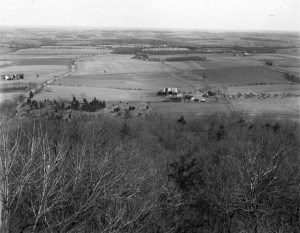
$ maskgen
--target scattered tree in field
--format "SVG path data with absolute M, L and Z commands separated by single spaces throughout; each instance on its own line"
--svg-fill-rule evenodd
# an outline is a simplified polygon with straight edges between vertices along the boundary
M 71 103 L 71 109 L 78 110 L 79 110 L 80 104 L 78 100 L 77 100 L 75 96 L 74 96 Z
M 30 90 L 29 97 L 29 98 L 33 98 L 34 96 L 33 92 L 31 91 Z

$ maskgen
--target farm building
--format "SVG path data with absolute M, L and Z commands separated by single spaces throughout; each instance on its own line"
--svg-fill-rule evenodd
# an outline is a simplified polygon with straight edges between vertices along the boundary
M 172 88 L 166 87 L 168 88 L 164 88 L 164 92 L 167 94 L 177 94 L 178 93 L 178 89 L 176 88 Z
M 24 79 L 24 74 L 15 74 L 9 75 L 11 74 L 4 74 L 6 75 L 1 75 L 1 80 L 15 80 Z
M 18 80 L 19 79 L 24 79 L 24 74 L 15 74 L 13 75 L 15 78 L 16 79 Z
M 1 80 L 11 80 L 11 76 L 9 75 L 1 75 Z

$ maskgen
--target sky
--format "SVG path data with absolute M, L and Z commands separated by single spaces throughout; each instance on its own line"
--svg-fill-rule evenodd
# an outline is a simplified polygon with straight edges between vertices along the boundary
M 52 27 L 63 26 L 86 27 L 132 28 L 182 29 L 227 30 L 263 30 L 300 31 L 300 0 L 0 0 L 0 26 L 48 26 Z

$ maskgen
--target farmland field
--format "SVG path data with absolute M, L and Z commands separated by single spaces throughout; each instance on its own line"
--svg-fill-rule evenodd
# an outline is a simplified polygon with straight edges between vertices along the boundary
M 156 93 L 158 91 L 168 86 L 173 86 L 186 91 L 191 91 L 195 89 L 188 85 L 184 82 L 180 82 L 181 78 L 180 74 L 174 73 L 128 73 L 126 74 L 109 74 L 103 75 L 104 74 L 79 75 L 73 75 L 67 78 L 56 80 L 58 81 L 53 82 L 54 85 L 64 85 L 68 86 L 73 85 L 79 85 L 89 87 L 100 87 L 122 89 L 135 89 L 150 90 Z
M 300 60 L 299 56 L 286 54 L 270 54 L 266 55 L 252 55 L 247 58 L 254 61 L 258 61 L 264 62 L 269 61 L 273 62 L 274 66 L 270 68 L 272 69 L 275 70 L 278 70 L 282 72 L 288 72 L 293 73 L 297 75 L 300 75 Z
M 138 100 L 143 95 L 148 98 L 150 94 L 152 100 L 158 91 L 166 87 L 175 87 L 185 92 L 191 92 L 198 88 L 202 87 L 202 83 L 192 80 L 188 80 L 184 73 L 177 70 L 169 66 L 159 62 L 153 62 L 131 59 L 131 56 L 125 55 L 114 55 L 102 56 L 80 59 L 76 62 L 77 69 L 69 77 L 57 80 L 50 85 L 51 89 L 54 85 L 59 86 L 67 86 L 71 91 L 73 87 L 78 90 L 78 89 L 93 88 L 91 92 L 85 91 L 87 97 L 92 98 L 98 87 L 99 93 L 105 91 L 106 94 L 97 94 L 96 96 L 101 96 L 104 101 L 114 101 L 120 98 L 116 93 L 121 92 L 125 100 L 130 101 L 135 101 L 132 96 L 137 96 Z M 155 97 L 154 100 L 162 100 L 162 98 Z M 44 96 L 44 92 L 40 94 Z M 58 90 L 55 88 L 54 92 Z
M 214 55 L 209 54 L 207 55 L 203 55 L 206 57 L 207 61 L 199 61 L 199 64 L 203 66 L 204 68 L 209 69 L 229 68 L 230 67 L 254 67 L 261 66 L 263 63 L 260 61 L 250 60 L 245 57 L 229 55 Z
M 165 72 L 176 71 L 176 69 L 169 67 L 164 65 L 159 62 L 151 62 L 140 60 L 135 59 L 131 59 L 132 55 L 116 55 L 112 54 L 114 55 L 109 55 L 93 57 L 90 59 L 83 58 L 78 65 L 77 69 L 74 73 L 74 75 L 80 75 L 99 74 L 134 73 L 151 73 L 155 72 L 160 73 Z
M 279 113 L 281 108 L 285 112 L 294 114 L 298 106 L 295 99 L 300 93 L 299 85 L 294 85 L 283 77 L 283 72 L 289 72 L 300 76 L 300 62 L 298 49 L 278 49 L 278 53 L 252 53 L 244 54 L 243 49 L 247 50 L 256 45 L 262 49 L 275 41 L 263 40 L 264 36 L 243 36 L 246 40 L 238 33 L 173 32 L 138 31 L 93 31 L 77 33 L 64 32 L 46 31 L 31 36 L 39 35 L 43 39 L 35 46 L 29 48 L 27 43 L 24 48 L 18 44 L 15 46 L 5 45 L 5 53 L 0 54 L 0 74 L 7 74 L 24 73 L 26 79 L 17 81 L 23 83 L 33 82 L 37 83 L 52 80 L 42 91 L 34 96 L 33 100 L 56 99 L 63 99 L 69 102 L 74 95 L 81 101 L 83 97 L 91 100 L 95 97 L 109 103 L 116 103 L 120 101 L 133 102 L 152 102 L 151 111 L 158 114 L 167 114 L 176 116 L 192 114 L 197 115 L 231 111 L 232 107 L 237 110 L 244 110 L 256 112 L 274 112 Z M 171 102 L 161 103 L 169 97 L 157 96 L 157 92 L 167 87 L 176 87 L 182 95 L 190 94 L 197 99 L 206 98 L 205 103 L 177 103 Z M 19 92 L 3 93 L 2 98 L 11 98 Z M 115 51 L 121 48 L 125 49 L 124 54 L 119 54 Z M 265 61 L 272 61 L 275 66 L 266 66 Z M 12 81 L 1 81 L 0 85 L 16 82 Z M 240 46 L 240 50 L 235 51 L 233 46 Z M 215 96 L 207 96 L 208 91 L 212 92 Z M 47 37 L 51 38 L 44 43 Z M 161 53 L 166 55 L 154 55 Z M 252 44 L 249 48 L 248 43 Z
M 220 54 L 197 54 L 197 56 L 205 57 L 207 59 L 204 61 L 194 61 L 198 64 L 196 65 L 199 66 L 203 69 L 203 68 L 208 69 L 227 68 L 230 67 L 247 67 L 260 66 L 264 64 L 264 62 L 259 60 L 252 59 L 248 59 L 248 57 L 244 57 L 231 55 L 224 54 L 226 55 Z M 178 55 L 150 55 L 150 58 L 156 58 L 162 60 L 166 60 L 164 59 L 178 57 Z M 196 55 L 181 55 L 179 56 L 186 57 L 192 57 Z M 176 64 L 175 62 L 170 62 L 171 65 L 173 63 Z
M 259 66 L 254 67 L 235 67 L 215 69 L 209 69 L 205 70 L 205 72 L 207 79 L 211 80 L 218 83 L 228 85 L 242 85 L 258 83 L 290 83 L 284 79 L 283 74 L 279 72 L 269 70 L 263 67 Z M 196 73 L 202 74 L 203 70 L 193 71 Z
M 24 58 L 20 59 L 16 58 L 17 59 L 11 59 L 12 64 L 16 66 L 23 66 L 42 65 L 70 65 L 72 59 L 59 57 L 51 58 L 45 57 L 47 58 Z

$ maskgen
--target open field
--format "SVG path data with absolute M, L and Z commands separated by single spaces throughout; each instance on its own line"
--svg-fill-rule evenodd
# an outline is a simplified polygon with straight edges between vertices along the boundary
M 57 57 L 49 58 L 45 57 L 47 58 L 24 58 L 20 59 L 16 58 L 17 59 L 11 59 L 12 64 L 16 66 L 23 66 L 42 65 L 70 65 L 71 63 L 71 59 L 67 58 Z
M 0 103 L 5 100 L 14 100 L 17 96 L 22 95 L 26 95 L 26 92 L 17 92 L 1 93 L 0 91 Z
M 240 99 L 232 100 L 232 103 L 235 110 L 242 110 L 245 112 L 253 114 L 271 114 L 284 118 L 296 119 L 299 120 L 300 118 L 300 97 L 295 97 L 297 98 L 291 98 L 273 99 L 271 98 L 262 100 L 252 99 Z
M 271 69 L 278 70 L 282 72 L 289 72 L 298 75 L 300 75 L 300 58 L 298 55 L 284 54 L 261 54 L 257 55 L 252 55 L 246 58 L 251 60 L 264 62 L 269 61 L 273 62 L 274 66 L 269 68 Z
M 80 47 L 76 47 L 74 48 L 70 47 L 50 46 L 51 47 L 47 46 L 45 47 L 38 48 L 22 49 L 15 52 L 14 51 L 14 55 L 44 55 L 42 56 L 51 55 L 83 55 L 102 54 L 106 54 L 111 52 L 110 50 L 106 50 L 98 49 L 94 47 L 85 47 L 87 48 Z
M 164 115 L 170 117 L 176 117 L 182 116 L 187 117 L 192 116 L 207 115 L 220 112 L 226 113 L 230 113 L 230 108 L 229 104 L 214 103 L 210 103 L 192 102 L 190 103 L 152 103 L 151 106 L 151 112 L 154 113 Z
M 127 90 L 107 88 L 92 87 L 88 87 L 80 86 L 82 87 L 70 86 L 66 86 L 50 85 L 43 90 L 40 94 L 34 96 L 33 100 L 42 101 L 45 99 L 56 100 L 65 100 L 70 101 L 72 98 L 74 96 L 81 101 L 83 97 L 91 101 L 95 97 L 102 101 L 112 102 L 125 101 L 129 102 L 144 101 L 161 101 L 163 97 L 159 97 L 154 93 L 149 91 L 133 90 Z
M 225 54 L 197 54 L 197 56 L 207 57 L 205 61 L 196 61 L 197 64 L 202 67 L 206 69 L 226 68 L 231 67 L 245 67 L 260 66 L 264 64 L 264 62 L 259 60 L 255 60 L 255 59 L 252 60 L 247 57 L 237 56 Z M 178 55 L 151 55 L 150 58 L 156 58 L 162 60 L 166 60 L 164 59 L 178 57 Z M 179 55 L 181 56 L 188 57 L 192 57 L 196 55 Z M 170 62 L 173 63 L 175 62 Z
M 102 75 L 104 74 L 94 75 L 73 75 L 64 79 L 60 79 L 52 83 L 53 85 L 78 86 L 78 85 L 86 87 L 99 87 L 121 89 L 138 89 L 150 91 L 154 93 L 164 88 L 169 86 L 178 88 L 182 90 L 188 91 L 192 91 L 195 89 L 185 82 L 184 82 L 180 73 L 129 73 L 125 74 L 110 74 Z
M 85 58 L 78 63 L 77 68 L 73 75 L 79 75 L 100 74 L 135 73 L 159 73 L 177 71 L 176 69 L 169 67 L 164 65 L 159 62 L 151 62 L 140 60 L 135 59 L 131 59 L 133 55 L 118 55 L 112 54 L 114 55 L 97 56 L 90 59 Z
M 228 85 L 242 85 L 260 83 L 290 83 L 284 79 L 283 74 L 279 72 L 273 71 L 261 66 L 253 66 L 251 67 L 232 67 L 228 68 L 210 69 L 205 70 L 205 73 L 208 80 L 211 80 L 218 83 Z M 204 71 L 200 70 L 201 71 L 193 71 L 196 73 L 201 75 Z
M 1 74 L 8 74 L 23 73 L 24 75 L 24 80 L 19 80 L 17 81 L 24 82 L 43 82 L 47 80 L 52 79 L 54 75 L 55 76 L 60 75 L 68 71 L 68 67 L 65 65 L 29 65 L 25 66 L 13 66 L 5 67 L 0 70 Z M 14 81 L 0 81 L 1 82 L 5 83 L 12 82 L 16 82 Z M 38 73 L 39 77 L 37 78 L 36 76 Z
M 272 94 L 283 93 L 289 93 L 300 94 L 300 85 L 284 84 L 274 84 L 270 85 L 256 85 L 236 86 L 231 86 L 227 88 L 227 92 L 232 95 L 236 95 L 239 93 L 264 93 L 268 94 L 268 93 Z
M 238 56 L 238 57 L 231 55 L 206 55 L 207 61 L 199 61 L 199 65 L 200 64 L 207 69 L 217 69 L 221 68 L 240 67 L 256 67 L 262 65 L 262 62 L 258 61 L 250 60 L 245 57 L 242 57 Z
M 203 66 L 197 61 L 188 61 L 172 62 L 168 62 L 164 61 L 164 63 L 177 69 L 182 70 L 189 71 L 201 69 L 205 69 L 204 66 Z

